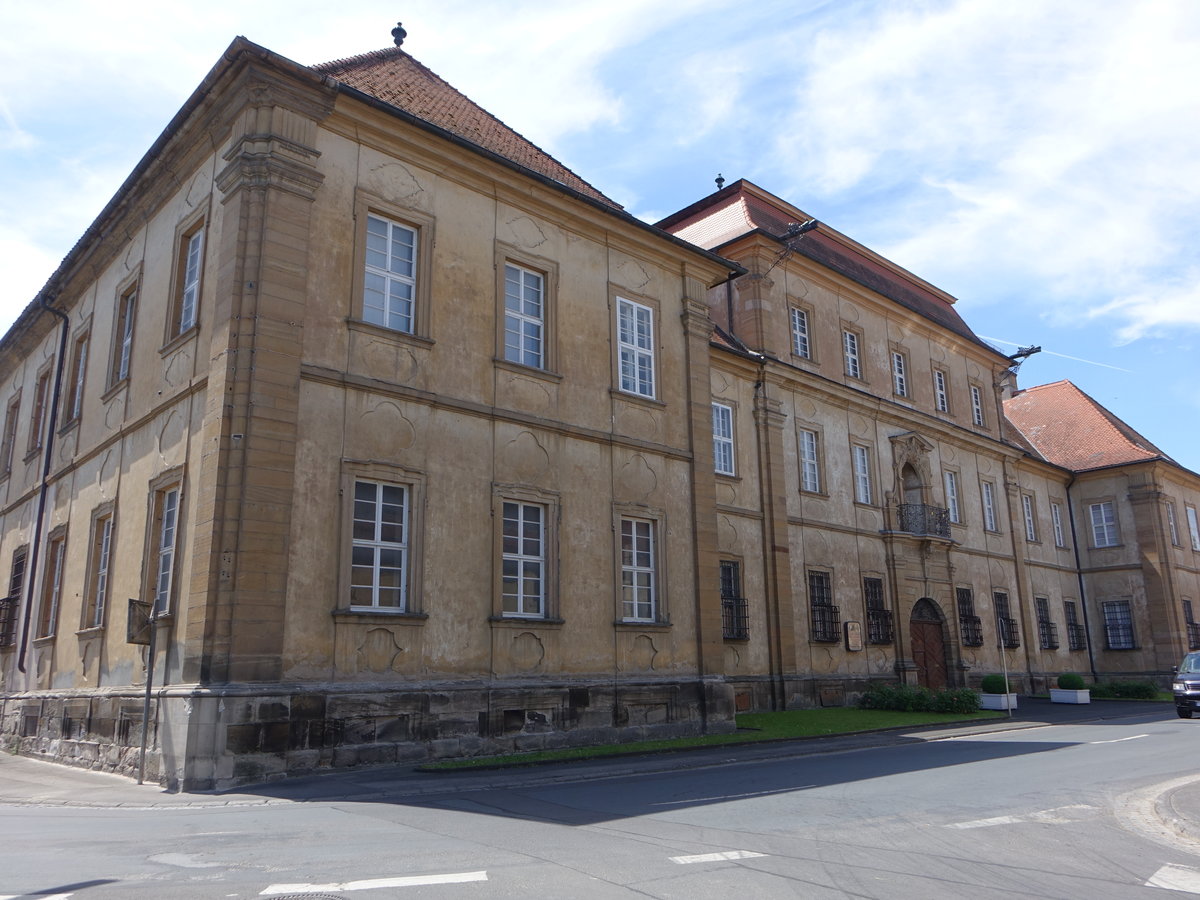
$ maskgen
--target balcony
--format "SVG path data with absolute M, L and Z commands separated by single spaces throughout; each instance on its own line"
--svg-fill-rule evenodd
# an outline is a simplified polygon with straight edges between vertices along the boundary
M 983 637 L 981 620 L 979 616 L 973 615 L 960 615 L 960 629 L 963 646 L 978 647 L 983 646 Z
M 1054 622 L 1046 620 L 1040 620 L 1038 624 L 1039 638 L 1041 649 L 1056 649 L 1060 646 L 1058 636 L 1057 627 Z
M 838 607 L 829 605 L 813 605 L 811 609 L 811 640 L 818 642 L 835 643 L 840 640 L 840 616 Z
M 723 638 L 727 640 L 744 640 L 749 638 L 748 621 L 748 606 L 746 598 L 734 597 L 722 598 Z
M 1008 649 L 1015 649 L 1020 647 L 1020 635 L 1017 621 L 1009 617 L 999 616 L 997 619 L 998 627 L 1003 646 Z
M 899 504 L 897 508 L 898 516 L 897 520 L 899 531 L 915 535 L 950 538 L 949 510 L 923 504 Z
M 1085 650 L 1087 645 L 1085 631 L 1083 625 L 1076 623 L 1071 623 L 1067 625 L 1068 635 L 1068 646 L 1071 651 Z
M 892 644 L 894 637 L 893 616 L 891 611 L 886 609 L 867 609 L 867 638 L 869 644 Z

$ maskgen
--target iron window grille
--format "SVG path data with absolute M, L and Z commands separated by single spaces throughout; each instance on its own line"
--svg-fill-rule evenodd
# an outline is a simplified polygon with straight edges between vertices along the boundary
M 1107 649 L 1114 650 L 1136 649 L 1131 612 L 1128 602 L 1122 601 L 1110 601 L 1103 604 L 1103 611 L 1106 635 Z
M 1200 649 L 1200 623 L 1189 622 L 1187 625 L 1188 645 L 1190 650 Z
M 818 642 L 838 642 L 840 635 L 840 617 L 838 607 L 832 605 L 832 592 L 830 573 L 810 571 L 808 575 L 810 601 L 811 639 Z
M 737 561 L 720 561 L 720 580 L 723 634 L 723 638 L 729 640 L 744 640 L 749 638 L 748 619 L 748 604 L 746 599 L 741 596 L 740 565 Z

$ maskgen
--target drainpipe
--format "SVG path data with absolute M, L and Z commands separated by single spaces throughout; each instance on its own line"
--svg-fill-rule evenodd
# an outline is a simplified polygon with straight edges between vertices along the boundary
M 18 655 L 18 672 L 25 674 L 25 655 L 28 648 L 33 605 L 33 589 L 36 579 L 44 526 L 44 517 L 49 487 L 49 482 L 60 397 L 70 325 L 70 320 L 66 313 L 49 305 L 56 296 L 43 293 L 39 298 L 40 307 L 61 320 L 61 328 L 53 389 L 43 449 L 43 461 L 34 536 L 25 580 L 28 599 L 25 605 L 22 626 L 22 632 Z
M 1066 496 L 1072 542 L 1085 630 L 1086 646 L 1089 662 L 1089 668 L 1094 682 L 1098 680 L 1098 675 L 1095 664 L 1088 612 L 1088 605 L 1083 574 L 1073 505 L 1070 491 L 1077 478 L 1073 472 L 1066 486 Z

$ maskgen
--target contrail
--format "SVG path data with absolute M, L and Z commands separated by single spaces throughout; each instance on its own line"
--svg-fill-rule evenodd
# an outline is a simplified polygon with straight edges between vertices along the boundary
M 1132 370 L 1127 369 L 1113 365 L 1072 356 L 1051 351 L 1043 350 L 1042 352 L 1062 358 L 1096 366 L 1107 368 L 1126 373 L 1134 374 Z M 1008 345 L 1020 348 L 1022 345 L 1018 343 L 981 335 L 979 336 L 985 340 L 1000 344 Z

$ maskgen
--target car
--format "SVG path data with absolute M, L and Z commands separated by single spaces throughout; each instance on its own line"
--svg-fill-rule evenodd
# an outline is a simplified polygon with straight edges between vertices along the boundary
M 1180 718 L 1191 718 L 1194 712 L 1200 710 L 1200 652 L 1193 652 L 1186 655 L 1176 669 L 1172 687 L 1177 714 Z

